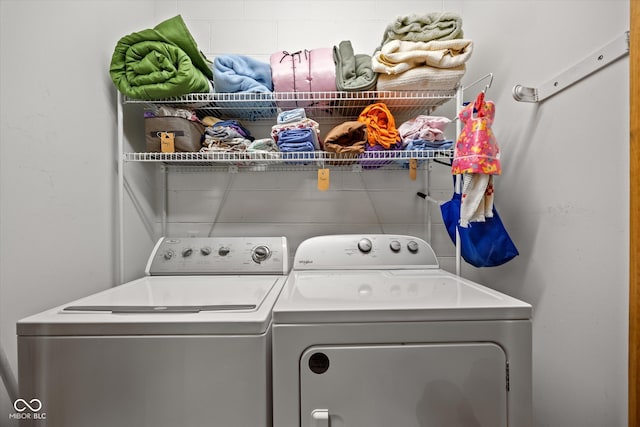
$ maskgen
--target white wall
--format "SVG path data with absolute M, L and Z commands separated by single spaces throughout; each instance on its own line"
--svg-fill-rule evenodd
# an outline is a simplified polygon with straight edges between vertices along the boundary
M 490 270 L 464 269 L 465 275 L 534 304 L 534 423 L 539 426 L 627 426 L 628 260 L 629 129 L 628 124 L 628 58 L 622 59 L 539 105 L 519 103 L 510 99 L 510 89 L 517 84 L 538 86 L 587 57 L 629 28 L 629 3 L 625 1 L 469 2 L 464 3 L 467 31 L 478 36 L 480 47 L 473 58 L 481 71 L 492 70 L 496 73 L 496 89 L 492 91 L 498 107 L 495 130 L 503 150 L 505 169 L 496 191 L 497 205 L 521 251 L 521 256 L 505 266 Z M 516 35 L 524 30 L 524 37 L 505 37 L 504 33 Z
M 115 279 L 114 205 L 115 201 L 115 93 L 107 72 L 115 43 L 128 28 L 153 24 L 153 1 L 22 1 L 0 0 L 0 175 L 0 344 L 17 374 L 15 323 L 18 319 L 52 306 L 111 286 Z M 4 389 L 0 386 L 0 425 L 4 426 L 13 410 Z
M 613 0 L 411 1 L 407 0 L 295 1 L 43 1 L 0 0 L 0 94 L 0 343 L 16 370 L 15 322 L 22 317 L 109 286 L 115 282 L 115 93 L 107 72 L 113 47 L 120 36 L 151 26 L 180 12 L 206 54 L 241 53 L 264 59 L 273 51 L 328 46 L 349 38 L 358 52 L 371 52 L 380 41 L 383 28 L 398 15 L 450 9 L 463 15 L 465 35 L 476 42 L 464 81 L 468 83 L 490 72 L 496 75 L 488 96 L 498 104 L 494 129 L 503 152 L 504 173 L 497 181 L 496 204 L 522 255 L 506 265 L 491 269 L 463 268 L 464 275 L 534 304 L 534 426 L 626 426 L 628 233 L 628 59 L 622 59 L 539 105 L 518 103 L 510 96 L 513 85 L 536 86 L 559 74 L 628 29 L 629 1 Z M 332 189 L 326 193 L 316 191 L 313 173 L 297 172 L 288 174 L 172 174 L 169 181 L 170 233 L 210 233 L 214 216 L 218 216 L 213 234 L 287 234 L 295 243 L 308 235 L 350 231 L 426 234 L 425 203 L 415 197 L 415 191 L 425 188 L 424 176 L 412 183 L 402 172 L 332 174 Z M 130 183 L 140 205 L 127 204 L 127 278 L 138 276 L 158 228 L 155 216 L 159 213 L 156 177 L 146 166 L 129 165 Z M 440 197 L 448 198 L 448 171 L 437 166 L 432 170 Z M 436 231 L 433 244 L 447 262 L 452 246 Z M 0 423 L 6 421 L 11 402 L 0 388 Z M 247 200 L 264 211 L 245 211 Z M 231 191 L 221 203 L 229 179 Z M 452 114 L 449 104 L 442 114 Z

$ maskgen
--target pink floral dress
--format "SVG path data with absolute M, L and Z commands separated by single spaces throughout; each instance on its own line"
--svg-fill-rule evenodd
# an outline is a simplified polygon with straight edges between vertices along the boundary
M 459 112 L 458 116 L 464 126 L 457 140 L 454 152 L 454 158 L 452 164 L 452 174 L 482 174 L 497 175 L 501 174 L 500 154 L 498 144 L 491 128 L 495 115 L 495 104 L 491 101 L 485 101 L 484 92 L 480 92 L 474 103 L 470 103 Z M 477 113 L 474 118 L 474 108 Z

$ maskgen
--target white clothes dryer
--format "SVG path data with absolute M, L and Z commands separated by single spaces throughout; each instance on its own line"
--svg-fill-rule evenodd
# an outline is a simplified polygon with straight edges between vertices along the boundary
M 271 426 L 271 332 L 272 308 L 288 274 L 288 246 L 285 237 L 216 237 L 212 238 L 164 238 L 159 240 L 149 259 L 144 277 L 26 318 L 17 322 L 19 369 L 19 394 L 24 400 L 38 399 L 43 406 L 37 412 L 24 417 L 21 426 L 76 427 L 135 427 L 215 426 L 238 427 Z
M 295 253 L 293 268 L 273 310 L 273 421 L 277 427 L 423 427 L 427 426 L 466 427 L 529 427 L 531 423 L 531 305 L 440 269 L 435 253 L 426 242 L 415 237 L 398 235 L 336 235 L 315 237 L 302 242 Z

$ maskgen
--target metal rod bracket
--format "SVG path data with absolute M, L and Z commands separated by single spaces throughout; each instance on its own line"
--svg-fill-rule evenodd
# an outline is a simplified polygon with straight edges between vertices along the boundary
M 520 85 L 515 85 L 512 91 L 512 95 L 516 101 L 538 103 L 552 96 L 629 53 L 629 31 L 627 31 L 619 37 L 587 57 L 574 66 L 552 79 L 543 84 L 539 88 L 527 87 Z

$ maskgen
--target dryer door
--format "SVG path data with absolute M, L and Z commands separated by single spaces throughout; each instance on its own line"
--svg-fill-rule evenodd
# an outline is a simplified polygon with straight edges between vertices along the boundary
M 447 343 L 443 344 L 408 344 L 345 346 L 312 346 L 301 356 L 300 381 L 301 427 L 355 427 L 359 426 L 382 427 L 394 426 L 403 427 L 443 426 L 452 427 L 507 427 L 507 360 L 503 348 L 493 343 Z

